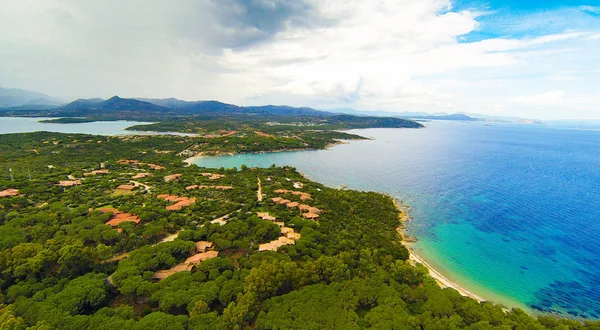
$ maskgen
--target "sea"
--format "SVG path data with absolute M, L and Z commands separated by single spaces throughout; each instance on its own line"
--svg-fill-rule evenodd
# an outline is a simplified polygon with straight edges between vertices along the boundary
M 38 117 L 34 118 L 14 117 L 0 117 L 0 134 L 15 133 L 22 133 L 40 131 L 45 131 L 63 133 L 76 133 L 98 135 L 120 135 L 133 134 L 125 128 L 136 125 L 149 124 L 144 122 L 128 121 L 102 121 L 86 123 L 61 124 L 57 123 L 43 123 L 40 121 L 56 118 L 44 118 Z M 136 132 L 137 135 L 142 132 Z
M 481 297 L 508 307 L 520 307 L 532 313 L 548 313 L 577 318 L 600 319 L 600 124 L 571 122 L 533 125 L 438 121 L 425 123 L 424 129 L 369 129 L 348 131 L 372 139 L 339 144 L 327 150 L 271 153 L 196 158 L 195 165 L 206 167 L 226 167 L 286 165 L 294 166 L 311 179 L 330 186 L 387 193 L 411 206 L 413 220 L 406 225 L 408 233 L 419 240 L 411 247 L 424 260 L 447 278 Z M 112 135 L 133 133 L 123 129 L 137 122 L 116 122 L 69 124 L 37 124 L 38 118 L 0 118 L 0 134 L 41 130 L 61 132 Z
M 585 123 L 555 123 L 547 125 L 494 124 L 478 122 L 439 122 L 425 122 L 425 129 L 370 129 L 348 131 L 372 139 L 341 144 L 327 150 L 271 153 L 197 158 L 193 163 L 205 167 L 225 167 L 285 165 L 293 166 L 310 178 L 330 186 L 388 193 L 411 206 L 413 220 L 407 224 L 407 232 L 419 240 L 412 247 L 418 255 L 447 278 L 479 296 L 509 308 L 518 307 L 535 314 L 555 314 L 575 318 L 600 319 L 600 125 Z

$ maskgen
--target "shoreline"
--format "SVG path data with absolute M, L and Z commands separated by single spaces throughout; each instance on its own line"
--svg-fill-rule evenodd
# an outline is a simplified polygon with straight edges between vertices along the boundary
M 395 206 L 399 213 L 398 218 L 399 216 L 400 226 L 396 229 L 402 238 L 402 243 L 407 249 L 409 253 L 409 260 L 413 265 L 416 263 L 422 264 L 428 270 L 429 274 L 441 288 L 452 288 L 462 295 L 476 300 L 480 302 L 488 301 L 454 282 L 450 280 L 434 268 L 421 257 L 417 254 L 411 244 L 412 243 L 416 242 L 416 239 L 406 234 L 404 224 L 412 219 L 408 214 L 406 207 L 401 204 L 394 198 L 390 196 L 392 199 Z
M 414 265 L 417 263 L 422 264 L 428 271 L 428 275 L 432 277 L 441 288 L 452 288 L 458 292 L 463 296 L 471 298 L 479 302 L 488 301 L 500 305 L 503 309 L 508 310 L 513 307 L 517 307 L 521 308 L 526 307 L 519 304 L 508 304 L 512 307 L 508 307 L 500 300 L 496 300 L 484 299 L 479 295 L 452 281 L 437 270 L 422 257 L 418 255 L 412 244 L 416 243 L 417 239 L 407 234 L 405 224 L 413 219 L 410 215 L 411 207 L 398 200 L 389 194 L 378 192 L 383 195 L 390 197 L 395 207 L 398 211 L 399 226 L 396 230 L 402 239 L 401 243 L 406 247 L 409 253 L 409 262 Z M 198 158 L 205 157 L 229 155 L 233 156 L 237 153 L 228 153 L 222 152 L 219 154 L 213 154 L 209 155 L 199 154 L 188 158 L 184 160 L 188 165 Z M 315 150 L 313 149 L 301 149 L 299 150 L 286 150 L 259 152 L 261 153 L 296 151 Z M 307 175 L 302 173 L 304 177 L 310 180 Z M 333 146 L 342 143 L 337 143 L 332 145 Z M 530 311 L 528 314 L 533 315 Z

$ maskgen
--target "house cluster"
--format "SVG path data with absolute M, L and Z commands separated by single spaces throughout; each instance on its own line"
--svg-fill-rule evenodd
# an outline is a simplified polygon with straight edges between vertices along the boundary
M 166 168 L 155 164 L 147 163 L 140 162 L 136 160 L 131 160 L 121 159 L 123 160 L 118 160 L 118 163 L 122 165 L 126 165 L 130 164 L 135 165 L 144 165 L 150 167 L 151 169 L 158 170 L 162 170 Z
M 137 186 L 133 185 L 121 184 L 123 185 L 119 185 L 116 189 L 117 189 L 117 192 L 130 192 Z
M 211 180 L 215 180 L 220 179 L 225 177 L 225 175 L 221 174 L 206 173 L 202 173 L 200 174 L 204 177 L 208 177 L 210 181 Z
M 112 217 L 104 224 L 110 226 L 120 232 L 122 232 L 122 229 L 117 227 L 122 223 L 125 222 L 132 222 L 136 224 L 140 224 L 141 220 L 138 216 L 133 215 L 129 213 L 122 212 L 116 209 L 112 208 L 99 208 L 98 210 L 103 213 L 112 213 Z
M 0 191 L 0 197 L 11 197 L 19 195 L 19 190 L 15 189 L 5 189 L 7 190 Z
M 152 177 L 153 175 L 153 174 L 146 172 L 142 173 L 138 173 L 131 178 L 134 179 L 139 179 L 147 177 Z
M 197 185 L 186 186 L 186 190 L 201 189 L 208 189 L 225 190 L 229 190 L 234 188 L 231 186 L 215 186 Z
M 259 245 L 259 252 L 266 251 L 277 251 L 281 246 L 288 245 L 295 245 L 295 243 L 301 236 L 300 234 L 295 232 L 293 228 L 285 227 L 284 222 L 277 222 L 275 217 L 270 215 L 269 213 L 258 212 L 257 215 L 264 220 L 271 221 L 278 225 L 280 227 L 281 235 L 278 239 L 270 242 Z
M 294 191 L 283 189 L 279 189 L 274 191 L 274 192 L 280 194 L 291 194 L 295 195 L 300 196 L 301 201 L 305 201 L 312 200 L 312 196 L 309 194 L 304 192 L 298 191 Z
M 289 208 L 298 208 L 302 212 L 302 216 L 307 219 L 311 220 L 315 220 L 319 218 L 322 211 L 320 209 L 305 204 L 301 204 L 297 202 L 293 202 L 289 200 L 279 197 L 275 197 L 270 200 L 276 204 L 285 205 Z
M 166 210 L 173 211 L 181 210 L 183 208 L 188 207 L 192 204 L 196 202 L 196 198 L 180 197 L 172 195 L 164 194 L 162 194 L 157 196 L 157 198 L 167 201 L 176 203 L 168 206 L 166 206 Z
M 160 270 L 154 273 L 153 279 L 159 281 L 164 279 L 169 276 L 179 272 L 186 271 L 191 271 L 193 267 L 198 265 L 202 262 L 207 260 L 212 259 L 218 256 L 218 251 L 214 251 L 214 247 L 212 242 L 206 241 L 197 241 L 196 244 L 196 253 L 188 258 L 182 263 L 178 264 L 167 270 Z
M 58 186 L 67 187 L 75 186 L 83 184 L 81 180 L 62 180 L 64 181 L 59 181 Z

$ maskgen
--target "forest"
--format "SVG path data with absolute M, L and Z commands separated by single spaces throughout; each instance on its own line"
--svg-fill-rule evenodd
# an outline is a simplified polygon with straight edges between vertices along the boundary
M 183 163 L 189 151 L 266 151 L 282 148 L 320 148 L 337 138 L 353 138 L 344 133 L 303 130 L 285 133 L 301 137 L 282 137 L 281 128 L 255 127 L 227 126 L 211 127 L 197 123 L 173 123 L 201 136 L 98 136 L 44 132 L 0 135 L 0 192 L 0 241 L 0 329 L 511 329 L 600 329 L 600 322 L 572 320 L 548 315 L 533 317 L 519 309 L 508 310 L 489 302 L 480 303 L 449 288 L 441 289 L 422 265 L 411 263 L 398 231 L 400 214 L 390 197 L 378 193 L 330 188 L 311 181 L 291 167 L 209 169 Z

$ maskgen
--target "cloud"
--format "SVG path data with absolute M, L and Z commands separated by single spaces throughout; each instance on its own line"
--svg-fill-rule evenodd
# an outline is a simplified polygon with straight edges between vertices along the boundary
M 0 1 L 0 86 L 30 89 L 67 98 L 120 95 L 124 96 L 175 97 L 186 99 L 215 99 L 240 104 L 274 103 L 325 108 L 351 107 L 366 110 L 453 112 L 463 111 L 532 117 L 575 116 L 564 101 L 552 114 L 541 111 L 538 104 L 516 101 L 521 97 L 563 91 L 566 95 L 594 95 L 593 86 L 598 86 L 597 57 L 600 47 L 597 8 L 575 7 L 514 17 L 494 8 L 478 7 L 464 9 L 449 0 L 384 0 L 380 1 L 338 0 L 176 0 L 167 2 L 155 0 L 105 1 L 58 0 Z M 600 117 L 592 97 L 580 103 L 577 116 Z M 556 28 L 546 28 L 549 22 L 555 22 Z

